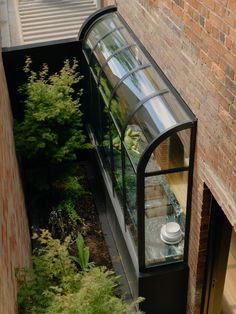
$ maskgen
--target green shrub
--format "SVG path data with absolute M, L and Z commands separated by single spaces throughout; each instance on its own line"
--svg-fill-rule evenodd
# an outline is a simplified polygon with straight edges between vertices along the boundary
M 69 237 L 62 243 L 58 240 L 52 238 L 51 234 L 45 229 L 38 239 L 42 246 L 38 255 L 33 257 L 33 269 L 22 269 L 17 271 L 17 277 L 19 285 L 18 302 L 20 314 L 81 314 L 125 314 L 132 313 L 132 308 L 134 304 L 128 305 L 120 298 L 117 297 L 114 293 L 117 287 L 117 278 L 114 273 L 103 268 L 94 267 L 90 268 L 85 272 L 78 272 L 72 262 L 68 252 L 68 248 L 70 241 Z
M 87 272 L 81 277 L 80 287 L 79 292 L 62 295 L 56 295 L 54 299 L 44 314 L 53 314 L 57 313 L 64 314 L 127 314 L 134 312 L 134 306 L 141 301 L 141 297 L 134 303 L 130 305 L 125 303 L 121 298 L 115 296 L 115 291 L 117 287 L 117 277 L 114 276 L 114 273 L 103 268 L 94 267 Z M 136 314 L 142 314 L 139 310 Z
M 28 57 L 23 71 L 28 75 L 28 80 L 19 90 L 25 95 L 24 110 L 24 118 L 22 122 L 16 122 L 14 127 L 16 146 L 17 150 L 24 159 L 42 161 L 55 164 L 63 161 L 76 159 L 76 151 L 80 148 L 84 148 L 89 147 L 82 129 L 82 114 L 80 110 L 80 98 L 82 94 L 82 89 L 77 94 L 74 89 L 74 86 L 79 83 L 82 78 L 78 72 L 78 63 L 74 58 L 72 66 L 68 60 L 66 60 L 62 69 L 57 73 L 49 76 L 49 70 L 47 65 L 43 65 L 42 69 L 37 73 L 30 69 L 32 60 Z
M 33 269 L 21 269 L 17 271 L 17 277 L 19 285 L 18 302 L 20 313 L 25 314 L 40 313 L 44 313 L 56 294 L 61 293 L 63 294 L 77 291 L 80 279 L 76 269 L 69 256 L 68 249 L 70 241 L 69 237 L 62 243 L 58 240 L 52 238 L 50 233 L 46 230 L 44 230 L 38 240 L 42 246 L 37 256 L 33 256 Z
M 88 194 L 87 193 L 84 188 L 80 183 L 79 180 L 83 178 L 82 177 L 74 176 L 67 176 L 63 182 L 64 189 L 65 193 L 67 199 L 72 199 L 70 200 L 78 201 L 80 197 L 86 194 Z

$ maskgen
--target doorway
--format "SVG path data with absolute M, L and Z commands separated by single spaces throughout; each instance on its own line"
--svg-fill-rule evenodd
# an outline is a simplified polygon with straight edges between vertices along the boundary
M 221 308 L 221 314 L 236 314 L 236 233 L 232 231 L 228 260 L 226 274 L 224 288 L 222 301 Z
M 202 310 L 202 314 L 236 314 L 236 236 L 235 232 L 232 232 L 232 227 L 227 218 L 218 204 L 212 196 L 210 212 L 210 223 L 208 243 L 208 251 L 206 273 L 205 277 L 204 298 Z

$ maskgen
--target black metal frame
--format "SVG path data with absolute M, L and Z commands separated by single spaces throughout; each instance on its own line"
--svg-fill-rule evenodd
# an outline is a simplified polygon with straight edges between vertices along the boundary
M 104 8 L 102 8 L 96 11 L 87 18 L 83 23 L 78 34 L 78 40 L 82 42 L 83 42 L 84 39 L 86 34 L 95 22 L 101 17 L 102 17 L 107 14 L 112 13 L 117 11 L 117 7 L 112 5 Z
M 150 173 L 145 173 L 145 169 L 147 164 L 154 149 L 161 143 L 166 139 L 172 135 L 182 130 L 191 129 L 191 138 L 195 132 L 196 121 L 195 121 L 177 125 L 162 134 L 152 142 L 145 152 L 144 152 L 138 165 L 137 174 L 137 197 L 138 215 L 139 241 L 138 245 L 139 251 L 138 250 L 139 260 L 139 267 L 140 271 L 144 272 L 151 268 L 156 268 L 156 265 L 152 266 L 146 267 L 145 262 L 145 228 L 144 224 L 145 220 L 144 204 L 145 178 L 150 176 Z M 172 169 L 168 169 L 155 172 L 155 175 L 167 174 L 176 172 L 189 171 L 188 182 L 188 188 L 186 210 L 186 221 L 184 253 L 183 262 L 187 262 L 188 242 L 190 219 L 190 214 L 191 196 L 192 186 L 193 164 L 193 158 L 189 157 L 191 162 L 188 167 L 181 167 Z M 191 142 L 190 151 L 190 156 L 193 157 L 195 144 Z
M 121 138 L 121 143 L 122 149 L 121 153 L 122 165 L 122 172 L 124 175 L 125 169 L 125 150 L 136 175 L 137 184 L 136 188 L 137 198 L 138 240 L 138 259 L 139 263 L 138 267 L 141 272 L 146 272 L 152 269 L 156 269 L 162 266 L 168 267 L 170 265 L 160 264 L 162 265 L 145 266 L 145 228 L 144 224 L 145 220 L 144 203 L 144 198 L 145 178 L 154 175 L 168 174 L 172 173 L 188 171 L 187 203 L 186 205 L 185 238 L 184 251 L 183 260 L 177 262 L 187 263 L 188 255 L 189 230 L 190 226 L 191 205 L 194 158 L 196 135 L 197 120 L 189 108 L 179 94 L 171 84 L 163 72 L 150 55 L 119 13 L 117 14 L 138 46 L 147 58 L 150 63 L 141 65 L 127 72 L 116 84 L 113 88 L 108 103 L 108 108 L 110 113 L 111 119 L 115 124 L 118 133 Z M 161 134 L 154 140 L 150 144 L 142 154 L 136 169 L 129 155 L 124 141 L 125 131 L 130 120 L 133 116 L 148 100 L 169 92 L 171 92 L 192 118 L 192 121 L 178 124 L 170 128 Z M 153 66 L 168 87 L 163 90 L 158 90 L 138 102 L 133 110 L 127 117 L 120 130 L 110 109 L 111 102 L 114 98 L 116 92 L 118 88 L 124 80 L 134 73 L 151 66 Z M 189 165 L 187 166 L 149 172 L 145 172 L 146 166 L 154 149 L 163 141 L 172 135 L 178 132 L 187 129 L 191 129 L 190 142 L 190 146 Z M 83 24 L 82 29 L 79 35 L 79 40 L 83 41 L 93 24 L 102 16 L 116 11 L 116 6 L 110 6 L 95 12 L 89 20 Z M 101 66 L 97 80 L 99 86 L 101 74 L 110 59 L 119 52 L 134 45 L 130 44 L 116 50 Z M 125 194 L 125 181 L 123 176 L 123 192 L 124 223 L 126 223 L 127 209 Z M 91 52 L 89 66 L 92 57 L 93 51 L 97 46 L 97 43 Z M 111 33 L 117 29 L 115 29 L 103 35 L 104 38 Z M 112 175 L 113 189 L 114 193 L 114 181 L 115 179 Z M 91 72 L 95 75 L 92 68 L 90 67 Z M 111 161 L 113 169 L 115 167 Z M 109 144 L 112 146 L 112 142 Z

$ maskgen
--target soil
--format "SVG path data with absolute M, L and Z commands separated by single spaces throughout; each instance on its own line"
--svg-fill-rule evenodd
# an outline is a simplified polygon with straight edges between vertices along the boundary
M 75 175 L 80 178 L 80 183 L 87 193 L 80 198 L 76 205 L 76 209 L 80 219 L 80 223 L 78 223 L 77 230 L 73 230 L 75 237 L 79 232 L 84 236 L 85 244 L 89 247 L 90 255 L 90 260 L 95 263 L 96 266 L 105 266 L 109 269 L 112 269 L 112 264 L 111 260 L 101 227 L 98 214 L 91 190 L 90 182 L 89 182 L 86 168 L 84 165 L 74 164 L 72 168 L 76 169 Z M 54 238 L 59 238 L 62 240 L 68 235 L 72 233 L 72 226 L 67 222 L 69 221 L 68 217 L 59 217 L 60 221 L 58 223 L 58 216 L 54 216 L 54 228 L 52 227 L 53 223 L 49 223 L 50 213 L 60 202 L 62 200 L 60 191 L 52 189 L 48 192 L 48 190 L 42 192 L 35 183 L 35 175 L 38 179 L 39 174 L 45 174 L 45 169 L 40 169 L 29 170 L 26 174 L 26 188 L 29 212 L 29 221 L 33 232 L 43 228 L 51 231 Z M 52 176 L 55 176 L 55 172 L 63 172 L 64 169 L 57 168 L 55 169 L 49 169 L 47 173 L 47 184 L 52 181 Z M 70 255 L 76 255 L 75 244 L 71 248 Z M 59 224 L 63 226 L 64 233 L 63 235 L 60 228 L 58 228 Z M 37 248 L 38 244 L 33 242 L 33 248 Z
M 90 251 L 91 260 L 98 266 L 105 266 L 109 269 L 112 269 L 112 264 L 111 260 L 101 227 L 97 210 L 91 192 L 91 188 L 88 180 L 86 170 L 84 166 L 80 166 L 80 172 L 79 176 L 82 176 L 83 178 L 81 182 L 86 191 L 89 191 L 89 194 L 84 196 L 77 204 L 77 210 L 79 215 L 85 222 L 86 227 L 85 228 L 85 244 L 89 247 Z

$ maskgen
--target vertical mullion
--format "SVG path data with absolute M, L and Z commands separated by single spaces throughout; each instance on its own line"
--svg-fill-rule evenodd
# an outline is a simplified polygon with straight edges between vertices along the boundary
M 122 199 L 123 203 L 124 219 L 124 223 L 125 231 L 127 228 L 127 204 L 126 191 L 125 168 L 126 163 L 125 160 L 125 151 L 124 146 L 122 140 L 121 143 L 121 149 L 122 167 L 122 187 L 123 195 Z

